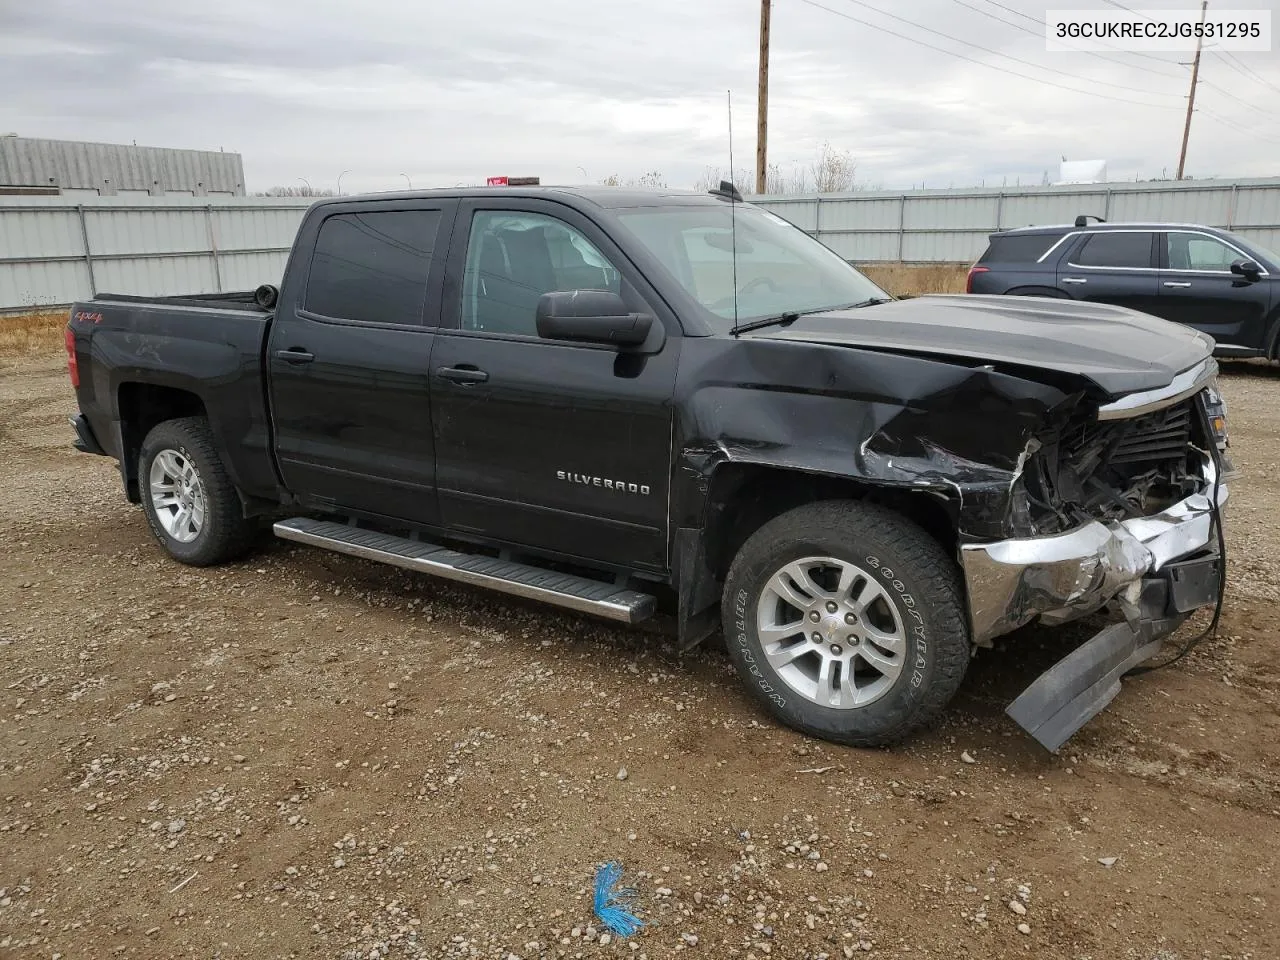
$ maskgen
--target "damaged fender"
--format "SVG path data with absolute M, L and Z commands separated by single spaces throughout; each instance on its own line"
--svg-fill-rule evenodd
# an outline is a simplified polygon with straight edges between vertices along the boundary
M 708 532 L 733 533 L 737 518 L 723 515 L 743 474 L 733 468 L 783 471 L 819 482 L 851 482 L 864 488 L 927 496 L 945 509 L 961 540 L 1007 537 L 1020 530 L 1028 508 L 1018 480 L 1037 433 L 1055 408 L 1072 405 L 1079 395 L 982 364 L 765 338 L 709 339 L 687 340 L 677 390 L 672 515 L 672 553 L 681 603 L 681 641 L 687 646 L 706 636 L 693 622 L 719 599 L 717 543 L 708 543 Z

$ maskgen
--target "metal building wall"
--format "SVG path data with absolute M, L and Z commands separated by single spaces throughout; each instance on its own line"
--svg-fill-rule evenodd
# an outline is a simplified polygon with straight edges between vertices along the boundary
M 130 196 L 163 195 L 167 192 L 182 191 L 194 196 L 218 195 L 241 196 L 245 194 L 242 157 L 235 153 L 12 137 L 0 137 L 0 187 L 58 187 L 64 196 L 123 195 Z
M 42 306 L 62 305 L 103 292 L 143 295 L 170 295 L 252 289 L 262 282 L 279 283 L 293 239 L 309 201 L 296 199 L 126 198 L 95 198 L 76 203 L 61 197 L 0 197 L 0 312 L 21 312 Z
M 850 261 L 971 262 L 981 254 L 992 231 L 1020 226 L 1071 223 L 1078 214 L 1098 215 L 1112 221 L 1129 220 L 1194 223 L 1231 229 L 1271 249 L 1280 248 L 1280 178 L 1270 179 L 1119 183 L 1078 186 L 932 190 L 767 197 L 753 201 L 811 233 Z
M 150 197 L 12 197 L 0 197 L 0 312 L 17 312 L 43 305 L 62 305 L 100 292 L 164 295 L 250 289 L 262 282 L 279 282 L 297 226 L 309 203 L 299 199 Z M 1001 227 L 1071 222 L 1078 213 L 1098 214 L 1110 219 L 1201 223 L 1233 229 L 1272 249 L 1280 248 L 1280 179 L 1127 184 L 995 190 L 949 190 L 766 198 L 758 204 L 809 230 L 850 261 L 971 262 L 983 251 L 989 233 Z

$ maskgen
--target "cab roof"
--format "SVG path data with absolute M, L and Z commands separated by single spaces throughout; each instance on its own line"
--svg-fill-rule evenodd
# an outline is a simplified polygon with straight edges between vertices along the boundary
M 549 185 L 545 186 L 478 186 L 370 193 L 326 198 L 317 202 L 324 205 L 344 203 L 379 201 L 398 201 L 418 199 L 492 199 L 496 197 L 539 198 L 562 201 L 570 199 L 607 209 L 648 206 L 699 205 L 728 202 L 712 194 L 680 189 L 630 187 Z

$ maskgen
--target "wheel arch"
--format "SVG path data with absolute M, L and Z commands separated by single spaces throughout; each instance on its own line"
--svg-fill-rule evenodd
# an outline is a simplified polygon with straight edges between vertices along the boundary
M 821 501 L 849 499 L 878 503 L 910 519 L 931 535 L 951 557 L 957 551 L 959 499 L 954 488 L 900 487 L 880 482 L 755 461 L 730 460 L 718 465 L 709 478 L 700 529 L 676 531 L 674 581 L 679 598 L 679 637 L 682 648 L 692 647 L 714 632 L 724 582 L 732 561 L 748 538 L 767 522 L 796 507 Z
M 120 432 L 121 470 L 127 497 L 133 503 L 141 502 L 137 466 L 138 456 L 147 434 L 157 425 L 168 420 L 191 416 L 208 417 L 208 412 L 203 398 L 194 391 L 178 387 L 142 381 L 125 381 L 118 384 L 116 392 L 116 406 Z
M 721 579 L 743 543 L 766 522 L 795 507 L 824 500 L 855 499 L 877 503 L 903 514 L 929 532 L 949 553 L 954 553 L 958 536 L 956 521 L 958 503 L 950 496 L 932 488 L 904 488 L 873 481 L 768 464 L 732 461 L 720 465 L 712 475 L 705 508 L 704 535 L 709 566 Z
M 1057 287 L 1044 285 L 1028 285 L 1013 287 L 1006 291 L 1005 295 L 1014 296 L 1036 296 L 1057 299 L 1071 299 L 1071 295 Z

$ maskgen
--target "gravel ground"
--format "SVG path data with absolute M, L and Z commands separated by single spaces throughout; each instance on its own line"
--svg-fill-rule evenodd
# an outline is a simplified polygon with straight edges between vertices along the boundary
M 942 726 L 891 752 L 827 746 L 776 726 L 746 699 L 717 643 L 681 659 L 661 632 L 630 630 L 278 541 L 234 567 L 195 571 L 167 560 L 121 492 L 111 462 L 73 452 L 64 418 L 74 405 L 60 363 L 44 357 L 0 359 L 0 957 L 636 957 L 847 958 L 861 956 L 1173 960 L 1280 957 L 1280 686 L 1279 367 L 1234 363 L 1225 374 L 1240 480 L 1230 504 L 1231 584 L 1221 634 L 1173 667 L 1138 678 L 1055 758 L 1042 753 L 1003 717 L 1004 704 L 1087 628 L 1024 630 L 978 658 Z M 619 859 L 649 926 L 624 942 L 593 926 L 589 887 L 597 864 Z

